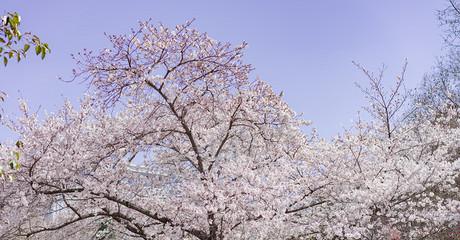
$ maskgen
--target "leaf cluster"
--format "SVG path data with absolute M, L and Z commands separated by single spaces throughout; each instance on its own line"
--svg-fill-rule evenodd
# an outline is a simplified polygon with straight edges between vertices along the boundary
M 16 59 L 18 62 L 25 58 L 29 49 L 33 46 L 35 50 L 36 55 L 44 59 L 46 55 L 50 53 L 50 49 L 47 43 L 41 41 L 39 37 L 30 33 L 31 32 L 22 33 L 20 32 L 21 16 L 17 12 L 13 12 L 6 15 L 2 17 L 0 27 L 0 56 L 3 60 L 3 64 L 6 66 L 11 59 Z

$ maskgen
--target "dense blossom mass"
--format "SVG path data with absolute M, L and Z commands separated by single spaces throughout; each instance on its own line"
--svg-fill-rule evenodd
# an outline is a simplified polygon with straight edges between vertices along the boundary
M 19 134 L 20 140 L 14 145 L 3 144 L 0 151 L 2 184 L 0 195 L 0 239 L 7 239 L 303 239 L 436 239 L 439 233 L 448 234 L 455 230 L 460 218 L 460 198 L 458 191 L 460 160 L 460 129 L 456 109 L 445 103 L 442 114 L 427 111 L 424 118 L 410 117 L 401 114 L 407 96 L 401 93 L 404 71 L 391 91 L 384 91 L 380 77 L 362 69 L 371 82 L 369 89 L 363 89 L 371 104 L 369 111 L 376 117 L 370 122 L 358 121 L 354 127 L 330 141 L 302 131 L 308 122 L 300 118 L 266 82 L 248 79 L 251 67 L 241 61 L 245 44 L 237 46 L 217 41 L 191 28 L 189 23 L 170 29 L 145 22 L 128 35 L 108 37 L 113 46 L 99 52 L 85 51 L 75 56 L 78 66 L 74 73 L 76 77 L 89 82 L 90 90 L 77 108 L 66 102 L 59 112 L 40 117 L 28 110 L 25 103 L 21 104 L 22 116 L 18 121 L 6 124 Z

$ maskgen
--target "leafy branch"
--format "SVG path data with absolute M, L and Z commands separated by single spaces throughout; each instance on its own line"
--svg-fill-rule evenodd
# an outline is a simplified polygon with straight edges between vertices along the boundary
M 46 55 L 50 53 L 50 49 L 47 43 L 42 42 L 38 36 L 34 35 L 29 32 L 22 34 L 19 27 L 21 22 L 21 18 L 19 14 L 14 12 L 1 17 L 0 32 L 0 56 L 3 60 L 3 64 L 6 66 L 11 59 L 15 58 L 18 62 L 25 58 L 28 51 L 33 45 L 36 55 L 44 59 Z

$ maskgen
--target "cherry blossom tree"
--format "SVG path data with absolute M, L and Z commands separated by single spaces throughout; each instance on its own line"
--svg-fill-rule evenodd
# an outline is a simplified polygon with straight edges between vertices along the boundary
M 126 36 L 109 36 L 114 47 L 95 54 L 89 51 L 76 55 L 79 67 L 74 74 L 89 81 L 96 94 L 85 97 L 78 111 L 68 104 L 58 113 L 50 115 L 43 123 L 36 116 L 24 109 L 24 116 L 16 128 L 21 135 L 24 145 L 21 156 L 23 166 L 14 183 L 4 183 L 11 185 L 23 185 L 23 191 L 8 195 L 8 199 L 22 199 L 3 209 L 3 216 L 8 215 L 10 209 L 19 204 L 24 207 L 20 213 L 15 212 L 4 227 L 5 236 L 19 236 L 41 239 L 49 235 L 59 239 L 80 234 L 98 235 L 101 224 L 112 229 L 111 233 L 126 237 L 153 238 L 191 238 L 202 239 L 251 238 L 255 236 L 282 236 L 288 234 L 266 226 L 267 219 L 274 219 L 284 211 L 289 191 L 284 179 L 293 169 L 289 167 L 302 159 L 302 149 L 307 141 L 299 129 L 306 123 L 297 118 L 295 114 L 267 84 L 259 80 L 251 82 L 247 79 L 251 67 L 241 62 L 244 45 L 233 47 L 227 43 L 218 42 L 189 27 L 189 23 L 170 29 L 142 23 L 139 29 Z M 89 225 L 94 231 L 77 232 L 82 228 Z
M 3 190 L 0 194 L 0 238 L 11 239 L 293 239 L 437 239 L 437 234 L 455 225 L 459 221 L 458 175 L 460 161 L 452 149 L 459 149 L 460 129 L 447 127 L 424 118 L 412 120 L 402 110 L 407 98 L 403 85 L 405 68 L 392 89 L 386 92 L 381 78 L 360 67 L 369 79 L 370 88 L 362 88 L 370 102 L 369 112 L 376 118 L 369 122 L 359 120 L 353 128 L 331 140 L 325 140 L 315 134 L 306 134 L 301 130 L 308 122 L 302 119 L 262 80 L 249 81 L 250 66 L 242 62 L 244 44 L 237 46 L 215 40 L 191 28 L 190 22 L 172 29 L 143 22 L 128 35 L 109 35 L 112 47 L 96 52 L 87 50 L 75 56 L 78 68 L 74 70 L 75 77 L 89 83 L 90 89 L 77 108 L 67 102 L 59 112 L 40 117 L 28 110 L 25 102 L 21 106 L 23 117 L 7 125 L 21 136 L 21 144 L 3 144 L 0 158 L 4 161 L 16 156 L 23 167 L 10 173 L 16 180 L 0 182 Z M 459 121 L 446 109 L 446 113 L 437 122 Z
M 457 224 L 459 219 L 458 176 L 460 164 L 456 150 L 459 146 L 459 128 L 446 128 L 444 124 L 438 124 L 428 119 L 414 121 L 406 115 L 414 111 L 403 106 L 410 93 L 403 91 L 405 64 L 402 73 L 397 79 L 394 86 L 387 91 L 382 82 L 382 72 L 375 74 L 360 67 L 369 79 L 369 88 L 362 88 L 369 102 L 370 107 L 366 108 L 374 118 L 372 122 L 357 121 L 354 128 L 340 135 L 332 141 L 316 141 L 310 146 L 311 150 L 307 152 L 307 159 L 314 160 L 319 167 L 317 179 L 309 179 L 320 183 L 321 189 L 309 195 L 307 208 L 321 202 L 321 207 L 311 208 L 297 215 L 309 227 L 320 227 L 316 238 L 324 239 L 440 239 L 438 234 Z M 439 122 L 458 122 L 455 111 L 451 109 Z M 314 233 L 318 229 L 312 228 L 309 232 Z

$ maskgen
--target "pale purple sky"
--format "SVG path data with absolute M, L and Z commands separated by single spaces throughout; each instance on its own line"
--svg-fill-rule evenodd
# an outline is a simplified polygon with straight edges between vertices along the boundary
M 5 68 L 0 66 L 0 89 L 8 93 L 9 97 L 3 106 L 7 112 L 16 112 L 18 96 L 28 99 L 31 109 L 55 111 L 67 97 L 76 102 L 85 90 L 85 85 L 74 83 L 65 83 L 58 80 L 58 76 L 69 79 L 74 63 L 69 55 L 85 48 L 96 50 L 110 45 L 102 33 L 128 33 L 131 27 L 135 27 L 138 20 L 153 19 L 171 27 L 196 17 L 194 27 L 207 33 L 217 40 L 238 43 L 245 41 L 249 43 L 245 59 L 255 67 L 254 75 L 266 80 L 278 91 L 284 91 L 284 98 L 296 112 L 303 113 L 305 119 L 311 120 L 322 136 L 329 137 L 339 132 L 345 127 L 349 127 L 364 103 L 364 98 L 353 82 L 365 83 L 365 78 L 350 62 L 354 60 L 374 71 L 384 63 L 388 66 L 387 80 L 392 82 L 394 74 L 399 72 L 404 59 L 408 58 L 407 87 L 417 87 L 424 74 L 430 71 L 436 59 L 442 52 L 441 30 L 437 21 L 436 12 L 446 6 L 447 0 L 393 0 L 379 1 L 375 0 L 259 1 L 238 0 L 226 1 L 181 1 L 177 0 L 159 1 L 138 0 L 124 1 L 104 0 L 50 1 L 1 0 L 0 13 L 16 11 L 22 15 L 23 22 L 22 29 L 34 32 L 50 45 L 52 53 L 43 61 L 32 55 L 20 63 L 11 63 Z M 0 128 L 0 138 L 9 135 L 4 128 Z

